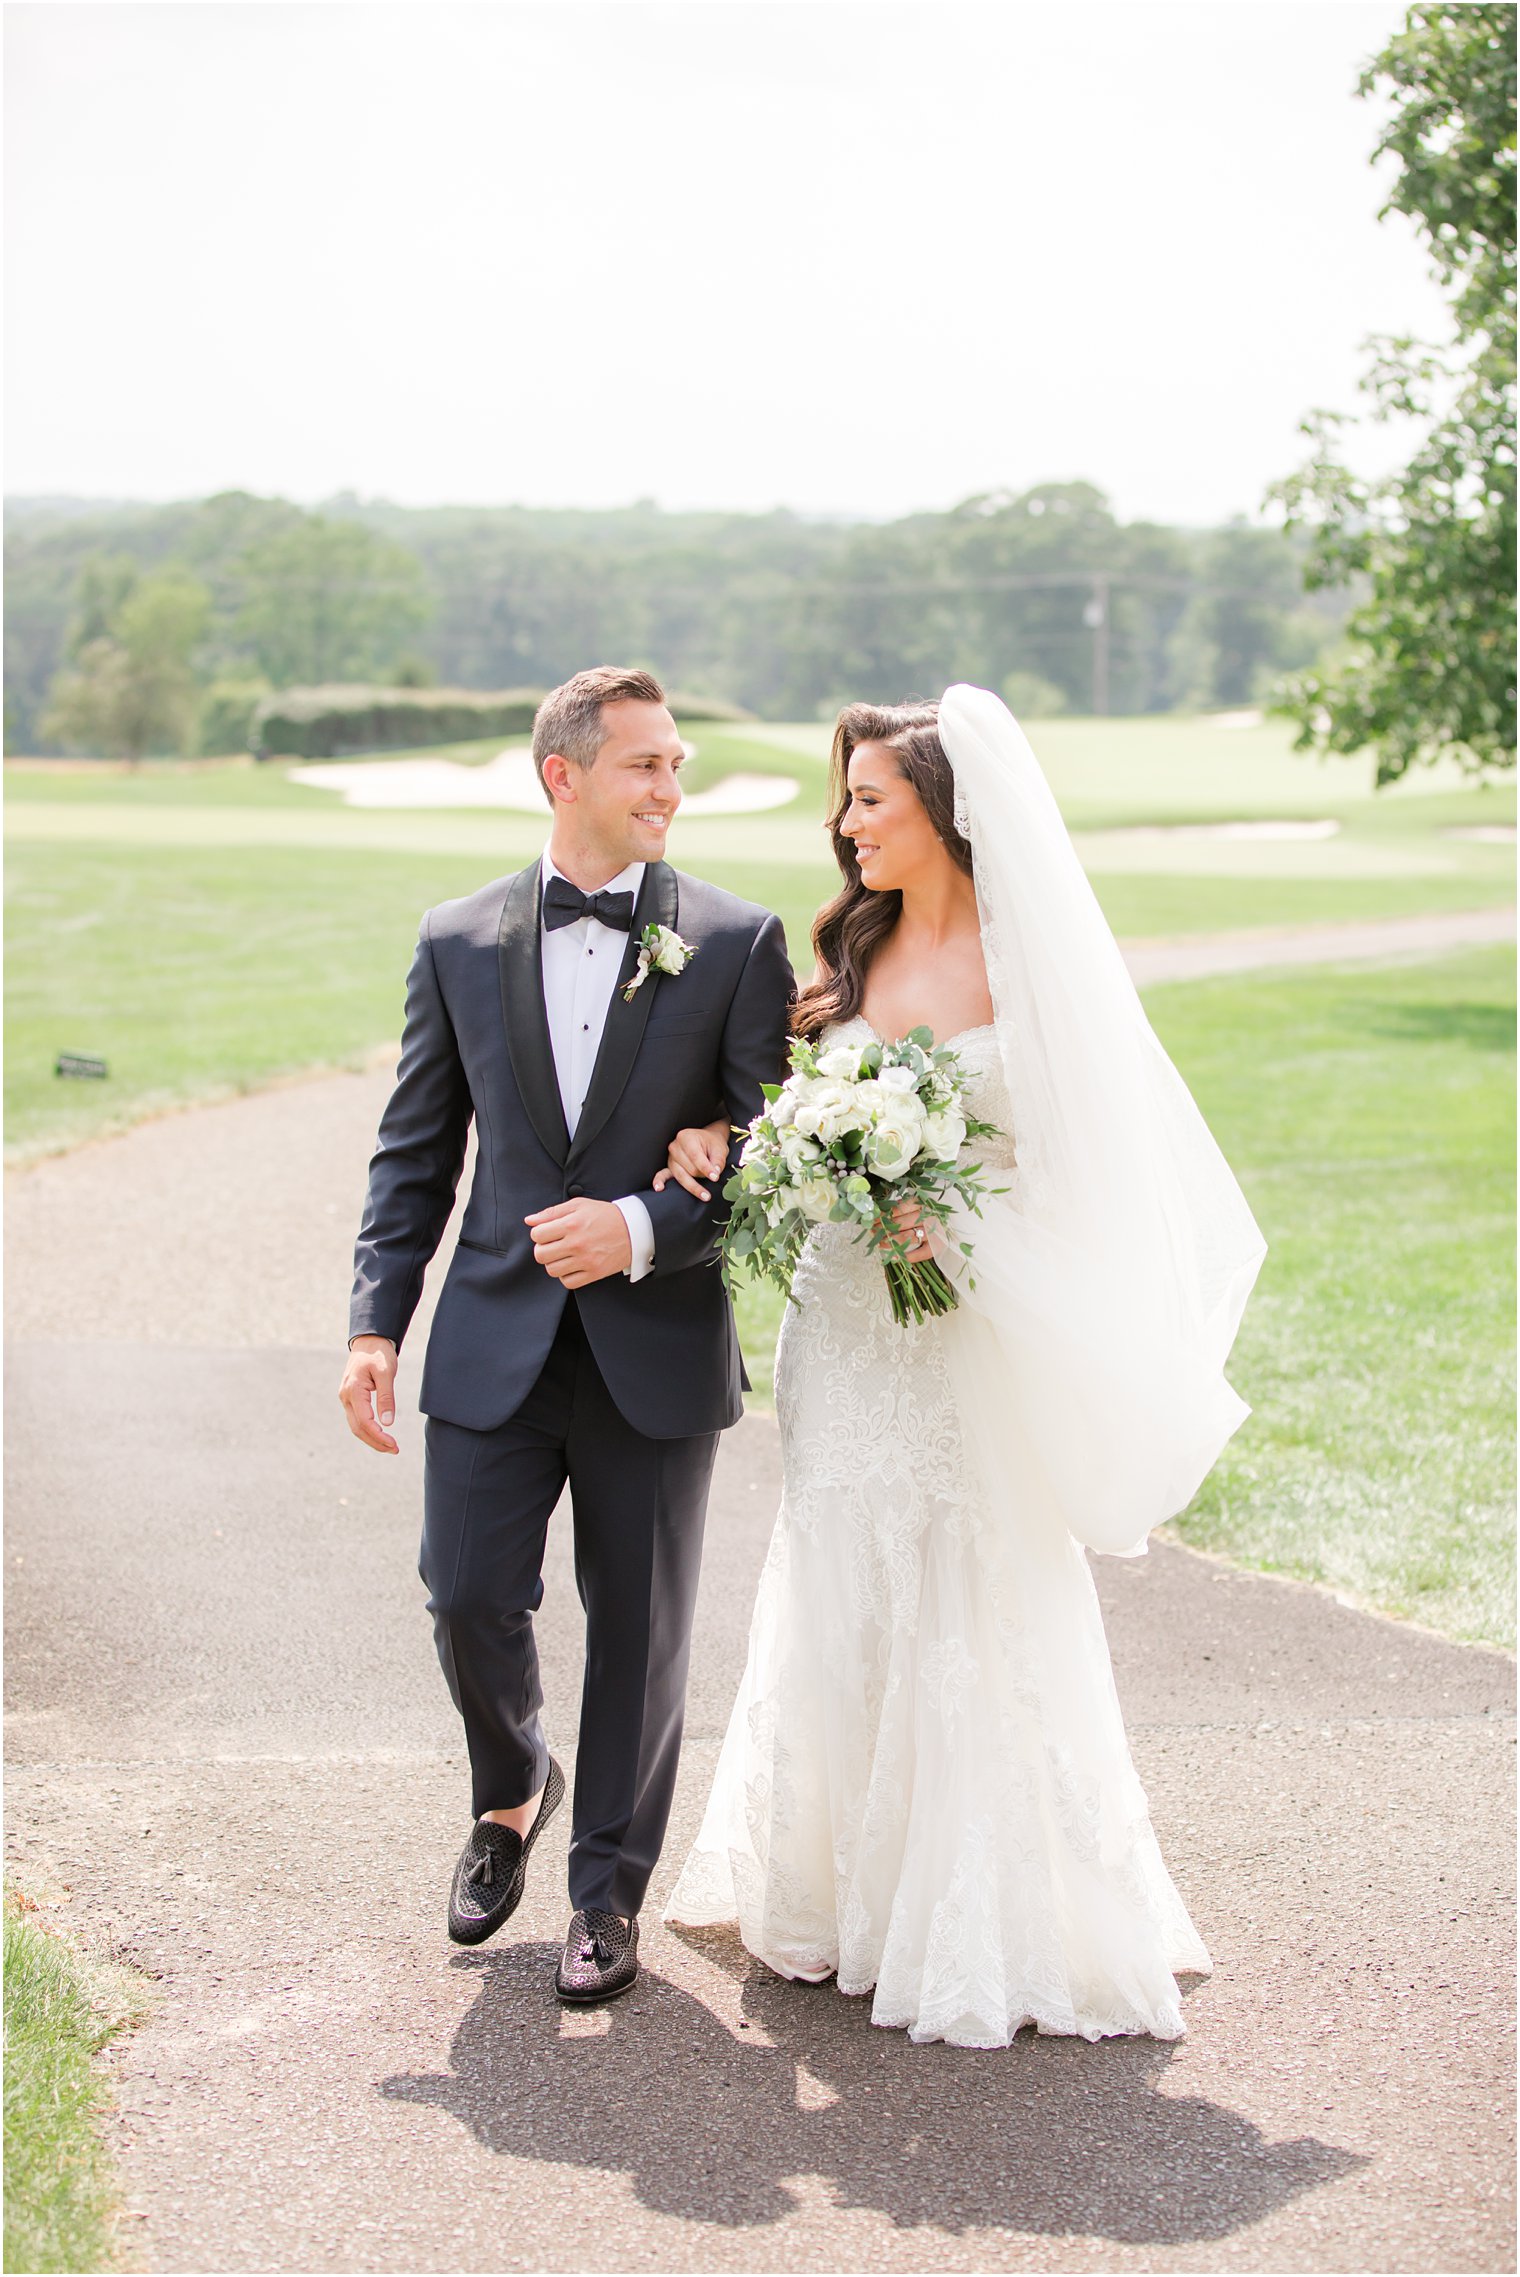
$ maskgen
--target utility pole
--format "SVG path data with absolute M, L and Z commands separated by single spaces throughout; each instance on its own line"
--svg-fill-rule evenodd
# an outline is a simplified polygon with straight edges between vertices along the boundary
M 1107 716 L 1109 706 L 1109 576 L 1099 573 L 1093 573 L 1091 597 L 1083 611 L 1084 623 L 1093 632 L 1092 678 L 1092 711 L 1097 716 Z

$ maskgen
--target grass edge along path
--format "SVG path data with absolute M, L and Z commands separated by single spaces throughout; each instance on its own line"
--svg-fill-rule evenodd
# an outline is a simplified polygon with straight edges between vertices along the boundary
M 102 2130 L 112 2097 L 98 2058 L 107 2042 L 148 2012 L 144 1980 L 123 1966 L 94 1959 L 46 1923 L 37 1904 L 8 1881 L 4 1896 L 4 2166 L 5 2172 L 4 2267 L 7 2272 L 95 2271 L 115 2265 L 120 2196 L 115 2162 Z

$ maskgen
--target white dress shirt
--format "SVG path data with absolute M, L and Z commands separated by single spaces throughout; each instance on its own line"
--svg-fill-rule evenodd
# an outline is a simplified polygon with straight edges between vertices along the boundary
M 573 1139 L 589 1087 L 628 936 L 588 916 L 551 930 L 542 928 L 542 974 L 547 1022 L 567 1129 Z M 654 1231 L 645 1203 L 634 1195 L 614 1201 L 628 1228 L 632 1255 L 627 1277 L 636 1282 L 653 1269 Z M 600 890 L 638 893 L 647 865 L 637 860 Z M 542 883 L 560 874 L 546 850 L 542 863 Z

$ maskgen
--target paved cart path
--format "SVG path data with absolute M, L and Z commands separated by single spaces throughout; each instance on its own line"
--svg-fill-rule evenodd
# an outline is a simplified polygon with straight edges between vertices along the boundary
M 1339 921 L 1331 923 L 1133 940 L 1121 944 L 1137 986 L 1284 966 L 1417 959 L 1467 947 L 1501 944 L 1516 938 L 1516 910 L 1512 907 L 1487 907 L 1384 919 Z
M 160 2270 L 1502 2269 L 1514 2266 L 1510 2157 L 1512 1665 L 1161 1544 L 1140 1564 L 1099 1563 L 1120 1688 L 1164 1848 L 1217 1960 L 1214 1978 L 1190 1992 L 1185 2044 L 1020 2042 L 1004 2054 L 922 2048 L 871 2027 L 865 2004 L 769 1979 L 726 1932 L 672 1935 L 649 1907 L 641 1986 L 610 2011 L 562 2016 L 548 1986 L 565 1909 L 563 1817 L 537 1851 L 526 1904 L 503 1938 L 461 1955 L 442 1936 L 443 1890 L 465 1824 L 463 1763 L 414 1577 L 420 1445 L 414 1348 L 404 1364 L 402 1458 L 383 1462 L 348 1440 L 334 1404 L 351 1231 L 387 1072 L 324 1077 L 152 1123 L 9 1177 L 9 1851 L 26 1879 L 59 1893 L 61 1917 L 157 1974 L 154 2014 L 114 2052 L 134 2260 Z M 756 1415 L 725 1439 L 710 1523 L 682 1782 L 658 1902 L 694 1829 L 731 1697 L 779 1483 L 775 1425 Z M 554 1744 L 572 1754 L 580 1627 L 561 1512 L 541 1624 Z

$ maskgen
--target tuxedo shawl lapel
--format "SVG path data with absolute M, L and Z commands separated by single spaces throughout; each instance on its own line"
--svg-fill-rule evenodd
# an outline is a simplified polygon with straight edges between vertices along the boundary
M 650 922 L 675 928 L 678 912 L 677 873 L 663 860 L 649 865 L 636 902 L 628 943 L 610 1004 L 598 1054 L 569 1155 L 570 1165 L 579 1159 L 607 1122 L 629 1079 L 661 976 L 652 968 L 629 1002 L 623 992 L 636 969 L 641 935 Z
M 541 864 L 537 861 L 510 880 L 499 931 L 498 956 L 503 1015 L 510 1059 L 520 1096 L 534 1131 L 551 1157 L 562 1165 L 566 1159 L 569 1141 L 545 1009 L 540 918 Z

